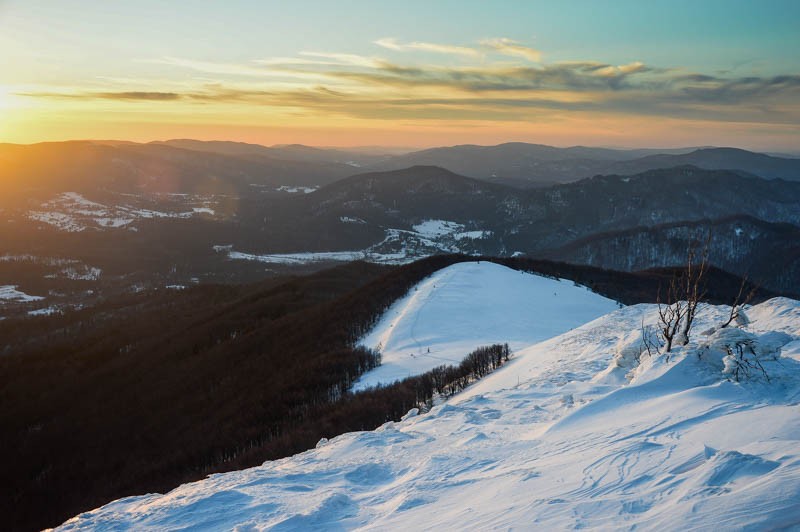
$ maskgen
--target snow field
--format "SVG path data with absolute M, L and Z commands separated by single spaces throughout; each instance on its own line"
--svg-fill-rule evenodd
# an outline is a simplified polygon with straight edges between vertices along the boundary
M 214 251 L 226 251 L 230 260 L 247 260 L 279 264 L 299 264 L 330 261 L 341 262 L 359 260 L 388 264 L 404 264 L 426 256 L 438 253 L 458 253 L 469 248 L 462 245 L 467 241 L 479 240 L 491 236 L 492 232 L 487 230 L 463 231 L 465 225 L 443 220 L 427 220 L 412 227 L 411 231 L 402 229 L 384 228 L 385 237 L 382 241 L 362 250 L 288 253 L 272 254 L 256 254 L 233 251 L 232 246 L 226 245 L 213 245 Z M 339 222 L 349 224 L 363 224 L 368 223 L 360 218 L 341 216 Z
M 362 376 L 353 389 L 358 390 L 420 374 L 440 365 L 458 365 L 464 357 L 478 346 L 507 342 L 514 351 L 562 333 L 616 309 L 618 304 L 569 281 L 557 280 L 513 270 L 504 266 L 484 261 L 459 263 L 440 270 L 420 283 L 405 297 L 393 304 L 373 330 L 360 342 L 365 346 L 379 350 L 382 354 L 382 365 Z
M 125 227 L 134 222 L 141 219 L 166 218 L 190 218 L 194 216 L 204 215 L 215 216 L 215 211 L 208 207 L 192 207 L 192 211 L 180 212 L 164 212 L 147 209 L 139 209 L 123 205 L 109 206 L 88 200 L 80 194 L 73 192 L 60 193 L 51 200 L 41 204 L 42 210 L 33 210 L 26 213 L 29 219 L 45 223 L 65 232 L 81 232 L 89 228 L 106 228 L 115 229 Z M 186 194 L 172 194 L 172 196 L 184 197 Z

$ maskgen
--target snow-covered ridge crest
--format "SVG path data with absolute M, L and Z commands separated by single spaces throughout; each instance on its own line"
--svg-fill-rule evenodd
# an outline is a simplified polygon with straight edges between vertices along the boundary
M 458 263 L 439 270 L 410 290 L 406 296 L 394 303 L 372 330 L 360 343 L 382 353 L 382 365 L 366 374 L 355 385 L 356 390 L 389 383 L 422 373 L 441 365 L 458 365 L 465 356 L 478 346 L 507 343 L 514 351 L 558 335 L 616 309 L 619 304 L 570 281 L 554 279 L 515 270 L 492 262 L 481 261 Z
M 374 431 L 343 434 L 304 453 L 243 471 L 216 475 L 160 495 L 155 494 L 119 500 L 66 522 L 63 530 L 111 527 L 159 530 L 189 528 L 260 530 L 350 529 L 365 530 L 422 529 L 643 529 L 774 529 L 800 525 L 800 349 L 800 302 L 777 298 L 747 309 L 747 326 L 693 334 L 688 345 L 674 349 L 669 358 L 658 354 L 640 356 L 635 366 L 623 368 L 619 363 L 644 324 L 656 322 L 655 305 L 637 305 L 613 311 L 591 322 L 519 351 L 508 364 L 432 411 L 386 424 Z M 737 382 L 725 368 L 726 347 L 744 340 L 755 342 L 763 355 L 772 355 L 767 380 L 757 375 Z M 701 305 L 695 331 L 708 331 L 725 321 L 729 308 Z

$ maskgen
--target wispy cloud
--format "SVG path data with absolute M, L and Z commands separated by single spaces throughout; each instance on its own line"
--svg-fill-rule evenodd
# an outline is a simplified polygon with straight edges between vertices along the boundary
M 264 64 L 261 60 L 256 60 L 246 63 L 230 63 L 206 61 L 166 56 L 160 58 L 141 61 L 147 63 L 164 65 L 191 70 L 207 74 L 248 78 L 266 78 L 279 77 L 313 78 L 319 77 L 317 73 L 305 70 L 286 68 Z
M 151 63 L 208 74 L 205 79 L 180 77 L 171 83 L 156 79 L 150 85 L 109 78 L 92 87 L 19 91 L 18 95 L 46 99 L 115 101 L 122 105 L 127 102 L 150 102 L 154 105 L 230 104 L 281 109 L 318 116 L 344 116 L 371 119 L 419 119 L 521 121 L 556 113 L 604 113 L 760 123 L 790 124 L 800 122 L 800 75 L 739 76 L 657 67 L 637 61 L 617 65 L 593 60 L 542 63 L 540 52 L 503 38 L 483 41 L 480 49 L 451 45 L 381 39 L 376 43 L 386 49 L 400 51 L 415 50 L 455 55 L 466 60 L 455 67 L 447 61 L 437 64 L 394 63 L 378 57 L 337 52 L 301 51 L 294 57 L 264 58 L 241 63 L 214 62 L 172 57 L 158 58 Z M 516 57 L 526 61 L 497 60 L 497 55 Z
M 421 51 L 461 56 L 471 58 L 479 58 L 484 55 L 478 50 L 470 47 L 442 44 L 423 42 L 417 42 L 401 43 L 393 38 L 382 38 L 374 41 L 374 44 L 390 50 L 399 51 Z
M 486 48 L 503 55 L 521 58 L 532 62 L 539 63 L 542 59 L 542 53 L 538 50 L 530 48 L 507 38 L 493 38 L 481 40 L 481 45 Z
M 636 62 L 618 66 L 606 65 L 601 67 L 596 70 L 596 74 L 603 77 L 617 77 L 646 71 L 647 67 L 641 62 Z
M 769 77 L 747 77 L 728 79 L 702 75 L 692 75 L 682 78 L 690 82 L 680 88 L 683 98 L 690 100 L 731 104 L 739 103 L 754 99 L 763 100 L 767 102 L 772 99 L 790 95 L 794 98 L 800 97 L 800 75 L 784 75 Z
M 165 56 L 160 58 L 143 60 L 141 62 L 164 65 L 188 69 L 200 72 L 211 74 L 242 76 L 262 76 L 269 75 L 270 72 L 266 69 L 257 66 L 232 63 L 224 63 L 196 60 L 169 56 Z
M 22 92 L 16 93 L 16 95 L 29 97 L 59 99 L 96 99 L 126 101 L 173 101 L 181 99 L 184 95 L 174 92 L 154 92 L 132 91 L 112 92 L 90 91 L 84 91 L 80 92 Z
M 359 55 L 355 54 L 341 53 L 317 52 L 313 51 L 304 51 L 299 54 L 307 57 L 320 58 L 330 60 L 337 64 L 357 66 L 372 68 L 379 67 L 382 61 L 374 58 Z
M 545 65 L 540 67 L 493 65 L 454 68 L 433 66 L 423 67 L 409 67 L 388 63 L 381 64 L 379 68 L 363 71 L 348 71 L 328 72 L 329 77 L 344 78 L 369 83 L 406 87 L 423 86 L 441 86 L 460 89 L 469 92 L 496 91 L 560 90 L 565 91 L 620 90 L 632 87 L 634 76 L 653 71 L 644 65 L 619 67 L 597 62 L 574 62 Z M 641 88 L 655 80 L 642 78 L 636 84 Z

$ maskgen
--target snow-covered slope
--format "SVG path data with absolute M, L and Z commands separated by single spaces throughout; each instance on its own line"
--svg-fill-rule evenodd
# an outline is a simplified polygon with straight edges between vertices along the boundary
M 477 346 L 504 343 L 516 350 L 555 336 L 601 316 L 618 307 L 616 303 L 570 281 L 561 281 L 518 271 L 494 263 L 482 261 L 459 263 L 440 270 L 419 284 L 405 297 L 395 303 L 370 333 L 361 343 L 382 352 L 382 365 L 362 376 L 355 386 L 355 390 L 391 382 L 422 373 L 442 364 L 458 365 L 465 356 Z
M 122 499 L 68 521 L 62 529 L 172 529 L 304 530 L 313 529 L 413 530 L 566 529 L 778 529 L 800 525 L 800 302 L 776 298 L 748 310 L 750 324 L 745 328 L 710 329 L 727 317 L 728 308 L 702 306 L 691 343 L 666 356 L 634 357 L 643 326 L 656 318 L 654 305 L 639 305 L 620 309 L 561 335 L 519 351 L 508 364 L 427 414 L 409 415 L 401 422 L 385 424 L 376 431 L 351 433 L 321 443 L 314 450 L 243 471 L 216 475 L 165 493 Z M 770 381 L 757 373 L 739 382 L 732 381 L 724 346 L 746 340 L 761 356 Z

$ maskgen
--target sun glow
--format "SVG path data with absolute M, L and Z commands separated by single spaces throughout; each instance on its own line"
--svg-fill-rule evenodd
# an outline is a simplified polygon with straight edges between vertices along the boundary
M 0 85 L 0 110 L 18 109 L 23 106 L 23 98 L 15 95 L 10 87 Z
M 0 85 L 0 109 L 6 109 L 12 107 L 11 96 L 6 88 Z

